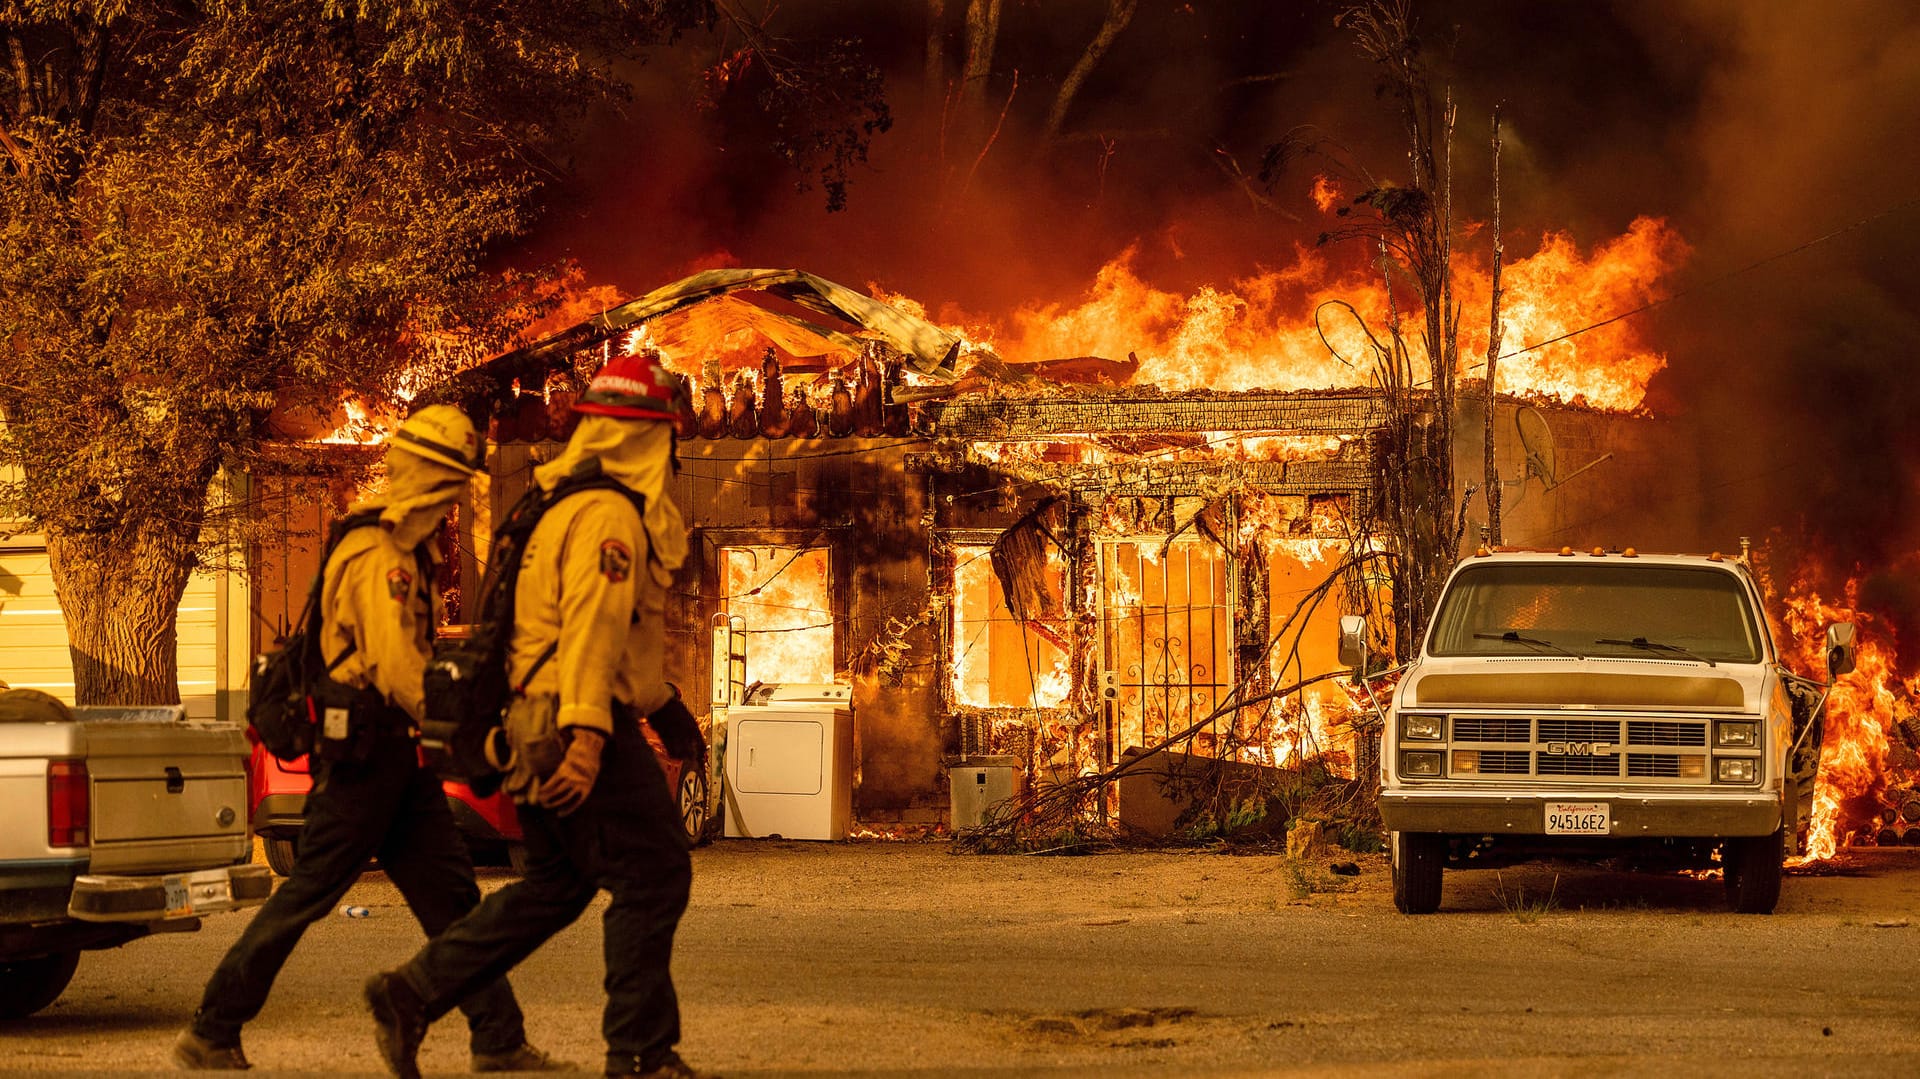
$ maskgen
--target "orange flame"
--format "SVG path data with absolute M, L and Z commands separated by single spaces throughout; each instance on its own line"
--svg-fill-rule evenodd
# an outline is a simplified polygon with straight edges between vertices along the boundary
M 725 612 L 745 618 L 747 626 L 747 682 L 828 684 L 835 680 L 832 596 L 829 551 L 825 547 L 803 549 L 760 546 L 721 548 Z
M 1781 640 L 1788 655 L 1802 671 L 1820 671 L 1825 626 L 1851 620 L 1859 628 L 1856 671 L 1837 680 L 1826 704 L 1822 754 L 1804 860 L 1828 860 L 1871 824 L 1882 795 L 1894 781 L 1890 738 L 1899 699 L 1915 694 L 1914 680 L 1901 680 L 1897 672 L 1897 645 L 1890 627 L 1858 607 L 1858 579 L 1848 581 L 1840 599 L 1827 599 L 1801 579 L 1783 599 Z
M 1137 248 L 1130 248 L 1102 267 L 1081 303 L 1023 308 L 999 334 L 1002 354 L 1021 361 L 1087 355 L 1139 358 L 1135 381 L 1167 389 L 1302 390 L 1366 385 L 1372 366 L 1365 335 L 1349 314 L 1323 304 L 1349 302 L 1379 338 L 1389 306 L 1386 289 L 1370 272 L 1335 273 L 1324 250 L 1296 249 L 1292 264 L 1184 295 L 1157 288 L 1138 275 Z M 1650 301 L 1662 280 L 1687 256 L 1687 244 L 1662 220 L 1642 217 L 1626 233 L 1583 254 L 1569 236 L 1550 232 L 1533 255 L 1509 263 L 1503 275 L 1504 353 L 1576 332 Z M 1538 395 L 1613 410 L 1634 410 L 1643 402 L 1648 382 L 1667 363 L 1630 322 L 1619 322 L 1504 359 L 1497 372 L 1501 392 Z M 1489 271 L 1463 259 L 1456 267 L 1456 296 L 1465 311 L 1485 311 L 1492 287 Z M 1463 371 L 1470 374 L 1484 359 L 1487 332 L 1482 321 L 1464 318 L 1459 343 Z M 1417 336 L 1413 296 L 1404 292 L 1395 298 L 1409 336 Z
M 1310 192 L 1311 199 L 1322 213 L 1330 212 L 1343 198 L 1343 192 L 1339 182 L 1323 174 L 1315 177 Z

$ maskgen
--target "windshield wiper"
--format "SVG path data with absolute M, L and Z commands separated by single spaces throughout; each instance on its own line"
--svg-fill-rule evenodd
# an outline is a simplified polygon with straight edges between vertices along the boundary
M 1473 633 L 1473 638 L 1479 640 L 1492 640 L 1530 645 L 1576 659 L 1585 659 L 1585 656 L 1543 639 L 1521 635 L 1515 630 L 1509 630 L 1499 634 L 1483 633 Z
M 1683 647 L 1662 642 L 1651 642 L 1642 636 L 1631 639 L 1597 639 L 1594 643 L 1626 646 L 1641 650 L 1662 652 L 1673 654 L 1704 663 L 1710 667 L 1716 667 L 1715 661 Z

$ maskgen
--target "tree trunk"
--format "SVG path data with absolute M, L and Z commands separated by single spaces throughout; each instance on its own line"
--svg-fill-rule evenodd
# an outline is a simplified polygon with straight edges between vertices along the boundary
M 177 660 L 177 610 L 195 559 L 191 537 L 198 528 L 149 519 L 130 523 L 113 532 L 70 533 L 49 526 L 47 546 L 56 593 L 66 619 L 77 704 L 149 705 L 179 703 Z
M 1493 210 L 1492 219 L 1492 259 L 1489 339 L 1485 365 L 1485 433 L 1484 456 L 1488 544 L 1497 547 L 1503 543 L 1501 511 L 1501 489 L 1495 454 L 1495 421 L 1497 402 L 1495 384 L 1497 364 L 1503 338 L 1501 318 L 1503 250 L 1501 238 L 1500 169 L 1501 146 L 1499 108 L 1493 110 L 1491 125 Z
M 1002 0 L 969 0 L 966 16 L 966 54 L 962 100 L 970 123 L 983 126 L 988 82 L 991 74 Z
M 1107 11 L 1101 26 L 1063 82 L 1049 111 L 1042 138 L 1048 142 L 1056 138 L 1062 129 L 1068 109 L 1089 76 L 1133 17 L 1137 7 L 1137 0 L 1108 0 Z
M 928 16 L 926 38 L 925 73 L 926 95 L 930 112 L 937 116 L 947 91 L 945 27 L 944 20 L 946 0 L 927 0 Z

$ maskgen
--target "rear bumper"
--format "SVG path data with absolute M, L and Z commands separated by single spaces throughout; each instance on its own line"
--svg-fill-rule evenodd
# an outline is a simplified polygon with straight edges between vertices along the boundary
M 469 840 L 484 843 L 518 842 L 521 838 L 517 828 L 511 829 L 505 826 L 504 820 L 498 825 L 467 800 L 452 793 L 447 793 L 446 799 L 457 830 Z
M 1777 793 L 1725 794 L 1624 794 L 1604 791 L 1518 792 L 1457 792 L 1382 790 L 1378 804 L 1385 827 L 1393 831 L 1480 835 L 1545 835 L 1545 807 L 1548 802 L 1606 802 L 1610 808 L 1612 838 L 1702 838 L 1769 835 L 1781 826 L 1781 802 Z
M 74 883 L 67 914 L 76 919 L 91 922 L 139 923 L 193 918 L 207 914 L 247 908 L 263 903 L 271 892 L 271 872 L 263 865 L 238 865 L 183 873 L 148 876 L 79 876 Z
M 264 795 L 252 813 L 250 823 L 255 834 L 275 838 L 289 838 L 303 826 L 306 793 Z

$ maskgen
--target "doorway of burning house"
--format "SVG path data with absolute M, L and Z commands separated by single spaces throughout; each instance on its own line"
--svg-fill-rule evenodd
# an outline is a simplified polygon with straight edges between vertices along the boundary
M 1098 545 L 1100 643 L 1098 680 L 1101 702 L 1103 764 L 1110 764 L 1129 748 L 1152 746 L 1208 718 L 1231 695 L 1234 684 L 1233 631 L 1236 590 L 1226 551 L 1198 536 L 1100 538 Z M 1230 713 L 1217 718 L 1193 740 L 1191 751 L 1214 756 L 1223 748 L 1221 733 L 1235 721 Z
M 831 683 L 842 678 L 847 664 L 845 627 L 851 602 L 844 583 L 850 579 L 843 539 L 831 529 L 700 529 L 702 595 L 707 598 L 698 624 L 706 624 L 715 615 L 739 616 L 745 620 L 748 683 Z M 709 641 L 703 666 L 710 679 L 715 660 Z

